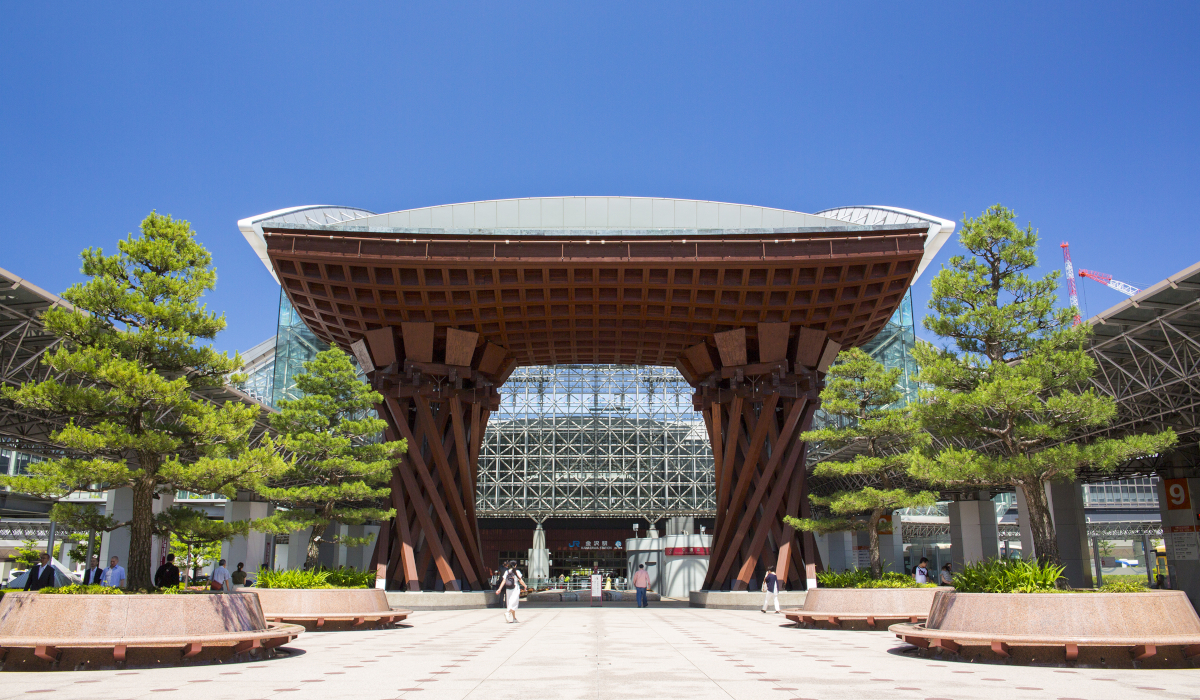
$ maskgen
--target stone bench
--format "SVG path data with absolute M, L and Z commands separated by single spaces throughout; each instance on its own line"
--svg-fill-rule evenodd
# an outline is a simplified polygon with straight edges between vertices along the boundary
M 0 604 L 0 657 L 6 670 L 46 670 L 52 668 L 92 668 L 124 664 L 179 663 L 187 661 L 224 660 L 244 654 L 261 657 L 273 655 L 274 649 L 293 640 L 305 630 L 302 626 L 266 623 L 255 594 L 113 595 L 63 595 L 20 592 L 7 594 Z
M 1183 591 L 1150 591 L 1138 593 L 1109 593 L 1087 592 L 996 594 L 957 593 L 951 590 L 938 592 L 925 624 L 895 624 L 889 628 L 898 638 L 928 653 L 949 654 L 963 659 L 1005 661 L 1012 663 L 1076 663 L 1084 665 L 1166 667 L 1191 665 L 1200 654 L 1200 620 Z
M 936 593 L 946 588 L 894 588 L 860 589 L 816 588 L 808 591 L 803 608 L 784 610 L 786 617 L 803 626 L 816 627 L 823 623 L 829 627 L 845 629 L 874 629 L 883 624 L 896 621 L 921 622 L 927 618 Z
M 405 609 L 393 609 L 390 605 L 386 592 L 380 589 L 255 589 L 263 610 L 264 617 L 277 623 L 289 623 L 302 625 L 307 630 L 363 629 L 391 625 L 407 618 L 413 611 Z

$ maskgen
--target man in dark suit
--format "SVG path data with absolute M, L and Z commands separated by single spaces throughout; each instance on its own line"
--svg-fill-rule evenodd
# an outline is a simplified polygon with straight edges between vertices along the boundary
M 55 585 L 53 568 L 50 563 L 50 558 L 48 554 L 42 553 L 40 557 L 40 563 L 31 568 L 27 577 L 26 583 L 24 587 L 24 591 L 35 591 Z
M 91 559 L 91 566 L 83 574 L 83 585 L 101 585 L 104 571 L 99 565 L 99 556 L 93 555 Z

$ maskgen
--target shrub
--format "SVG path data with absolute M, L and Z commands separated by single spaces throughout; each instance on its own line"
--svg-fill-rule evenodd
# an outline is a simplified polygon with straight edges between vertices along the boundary
M 1148 591 L 1145 580 L 1138 581 L 1118 580 L 1107 582 L 1099 588 L 1099 592 L 1112 593 L 1134 593 Z
M 44 594 L 78 595 L 85 594 L 96 595 L 121 595 L 125 592 L 118 588 L 99 585 L 73 584 L 61 587 L 48 587 L 40 589 L 39 593 Z
M 895 588 L 936 587 L 936 584 L 917 584 L 913 578 L 896 572 L 884 572 L 879 579 L 872 579 L 870 569 L 848 569 L 841 573 L 830 571 L 818 573 L 818 582 L 821 587 L 828 588 Z
M 968 565 L 953 577 L 954 588 L 959 592 L 970 593 L 1021 593 L 1054 591 L 1058 589 L 1064 567 L 1036 561 L 990 559 Z
M 311 570 L 291 570 L 275 571 L 260 569 L 254 586 L 261 588 L 296 589 L 355 588 L 366 588 L 374 585 L 376 575 L 374 571 L 361 572 L 349 567 L 339 567 L 335 569 L 318 568 Z

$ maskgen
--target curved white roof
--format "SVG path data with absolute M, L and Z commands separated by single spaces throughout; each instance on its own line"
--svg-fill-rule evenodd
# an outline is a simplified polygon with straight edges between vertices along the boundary
M 818 212 L 817 216 L 828 217 L 858 225 L 875 225 L 925 223 L 931 224 L 930 233 L 925 240 L 925 252 L 913 278 L 914 284 L 956 228 L 956 222 L 907 209 L 877 205 L 866 205 L 835 208 Z
M 918 276 L 954 229 L 954 222 L 904 209 L 872 206 L 836 208 L 813 214 L 760 206 L 684 199 L 610 196 L 540 197 L 480 201 L 419 208 L 379 214 L 356 208 L 316 205 L 283 209 L 240 220 L 237 225 L 273 276 L 261 227 L 265 222 L 327 225 L 349 223 L 371 229 L 495 230 L 499 229 L 552 230 L 750 230 L 793 228 L 838 228 L 843 226 L 925 223 L 930 227 L 925 254 L 918 269 Z

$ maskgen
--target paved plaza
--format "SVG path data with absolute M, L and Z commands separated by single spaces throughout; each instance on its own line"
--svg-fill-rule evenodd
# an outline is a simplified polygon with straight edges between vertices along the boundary
M 896 699 L 1047 698 L 1200 698 L 1200 670 L 1162 671 L 1046 668 L 941 662 L 902 654 L 906 647 L 885 632 L 810 631 L 788 626 L 782 617 L 750 611 L 708 610 L 666 605 L 640 610 L 630 607 L 530 607 L 523 610 L 519 624 L 505 624 L 500 610 L 420 612 L 410 617 L 411 626 L 385 631 L 308 633 L 287 648 L 289 655 L 263 662 L 117 671 L 0 674 L 0 698 L 23 698 L 32 694 L 94 700 L 175 697 L 242 700 L 258 698 L 455 699 L 647 698 L 834 699 L 885 697 Z

